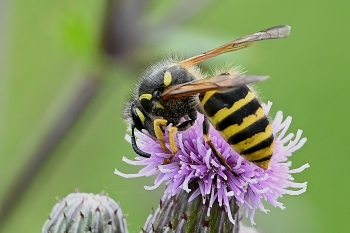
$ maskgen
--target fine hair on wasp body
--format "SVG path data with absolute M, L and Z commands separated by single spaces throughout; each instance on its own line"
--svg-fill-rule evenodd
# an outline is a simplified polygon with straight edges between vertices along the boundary
M 268 118 L 265 114 L 259 101 L 247 85 L 253 83 L 265 80 L 268 76 L 262 76 L 241 74 L 233 70 L 225 70 L 209 78 L 205 77 L 197 66 L 200 62 L 224 53 L 234 51 L 251 46 L 257 41 L 264 40 L 284 38 L 290 34 L 290 27 L 286 25 L 280 25 L 235 40 L 201 54 L 179 61 L 169 59 L 152 66 L 145 72 L 125 108 L 124 115 L 131 129 L 131 142 L 133 150 L 139 155 L 145 157 L 150 157 L 150 154 L 138 148 L 134 133 L 135 128 L 140 131 L 145 130 L 159 141 L 161 148 L 170 154 L 169 158 L 164 160 L 165 164 L 169 163 L 178 150 L 175 140 L 175 131 L 184 131 L 193 125 L 197 118 L 197 112 L 204 114 L 203 135 L 205 141 L 211 148 L 218 161 L 228 169 L 232 171 L 225 158 L 219 153 L 210 139 L 209 132 L 209 125 L 212 124 L 237 153 L 267 171 L 274 147 L 274 139 L 271 125 Z M 169 134 L 170 152 L 165 145 L 163 126 L 169 126 Z

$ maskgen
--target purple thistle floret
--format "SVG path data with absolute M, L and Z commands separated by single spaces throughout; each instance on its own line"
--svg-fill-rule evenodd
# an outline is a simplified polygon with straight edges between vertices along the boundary
M 157 175 L 153 186 L 145 186 L 145 189 L 150 190 L 157 188 L 164 182 L 166 186 L 165 194 L 173 196 L 183 190 L 190 192 L 189 186 L 190 182 L 197 182 L 199 188 L 194 191 L 189 201 L 201 195 L 204 203 L 209 204 L 208 213 L 209 217 L 211 207 L 215 201 L 225 208 L 231 222 L 234 223 L 229 203 L 234 197 L 238 206 L 245 211 L 246 217 L 250 216 L 251 223 L 254 224 L 254 213 L 258 209 L 264 212 L 268 212 L 262 203 L 262 198 L 275 207 L 286 208 L 278 200 L 283 194 L 298 195 L 306 191 L 307 182 L 301 183 L 294 182 L 293 173 L 298 173 L 309 167 L 308 163 L 296 169 L 290 169 L 292 163 L 287 159 L 295 151 L 301 148 L 306 143 L 306 138 L 301 138 L 302 130 L 298 130 L 294 140 L 294 133 L 286 134 L 291 122 L 291 117 L 287 117 L 283 122 L 283 116 L 280 110 L 272 123 L 275 140 L 275 148 L 269 167 L 266 171 L 241 157 L 220 135 L 212 126 L 210 130 L 210 136 L 213 143 L 234 171 L 230 171 L 217 160 L 211 149 L 204 141 L 202 128 L 203 116 L 199 115 L 195 124 L 186 131 L 177 132 L 176 141 L 179 149 L 170 164 L 163 164 L 165 158 L 171 156 L 162 150 L 158 141 L 144 133 L 136 132 L 137 142 L 140 149 L 151 154 L 151 158 L 136 157 L 134 162 L 124 157 L 123 161 L 131 165 L 146 166 L 136 174 L 124 174 L 116 169 L 115 174 L 127 178 Z M 272 105 L 270 101 L 267 105 L 263 104 L 264 111 L 267 115 Z M 166 132 L 165 139 L 166 145 L 170 150 L 169 139 Z

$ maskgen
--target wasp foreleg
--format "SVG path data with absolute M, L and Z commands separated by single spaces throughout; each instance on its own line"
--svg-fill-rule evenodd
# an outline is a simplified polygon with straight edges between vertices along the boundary
M 160 144 L 160 145 L 164 152 L 168 152 L 168 150 L 165 145 L 164 138 L 164 134 L 162 130 L 162 126 L 166 126 L 168 122 L 166 119 L 155 119 L 154 122 L 154 131 L 157 138 Z
M 134 136 L 134 131 L 135 127 L 132 127 L 131 130 L 131 144 L 133 149 L 135 153 L 143 157 L 150 158 L 151 155 L 150 154 L 145 152 L 138 148 L 136 141 L 135 134 Z

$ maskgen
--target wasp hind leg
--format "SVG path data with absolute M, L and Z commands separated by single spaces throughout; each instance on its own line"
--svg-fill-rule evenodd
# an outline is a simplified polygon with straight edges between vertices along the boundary
M 210 147 L 216 158 L 217 158 L 221 165 L 225 166 L 228 169 L 232 172 L 233 171 L 231 167 L 227 162 L 225 158 L 221 155 L 221 153 L 217 151 L 216 147 L 214 145 L 211 141 L 209 134 L 209 128 L 210 124 L 208 118 L 206 117 L 204 117 L 203 126 L 203 133 L 205 141 Z

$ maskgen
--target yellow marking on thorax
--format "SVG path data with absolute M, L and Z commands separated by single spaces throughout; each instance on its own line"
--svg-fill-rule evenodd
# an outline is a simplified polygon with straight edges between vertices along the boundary
M 151 100 L 152 96 L 151 94 L 142 94 L 139 98 L 140 101 L 144 99 Z
M 239 153 L 252 147 L 258 144 L 271 136 L 272 132 L 272 127 L 270 123 L 266 128 L 264 132 L 262 132 L 258 133 L 247 139 L 236 144 L 232 145 L 237 152 Z M 250 159 L 252 160 L 256 160 L 260 158 L 253 158 L 255 159 Z M 260 153 L 255 152 L 251 154 L 258 154 Z
M 166 71 L 163 78 L 164 78 L 163 83 L 164 81 L 164 84 L 166 87 L 169 86 L 172 80 L 172 76 L 170 72 L 168 71 Z
M 144 125 L 145 119 L 145 117 L 143 113 L 137 108 L 136 107 L 136 112 L 138 116 L 142 123 L 142 125 Z
M 261 107 L 254 113 L 256 114 L 252 114 L 244 118 L 242 123 L 240 125 L 236 124 L 232 125 L 221 131 L 225 137 L 224 137 L 226 140 L 232 136 L 246 128 L 261 118 L 265 116 L 263 109 Z
M 214 91 L 210 91 L 206 92 L 201 102 L 202 106 L 206 105 L 204 104 L 218 91 L 212 90 Z
M 238 110 L 255 98 L 254 94 L 253 93 L 249 91 L 246 96 L 246 97 L 237 101 L 229 108 L 226 107 L 219 110 L 215 115 L 211 117 L 211 122 L 215 125 L 220 122 L 228 116 L 232 114 L 234 112 Z

